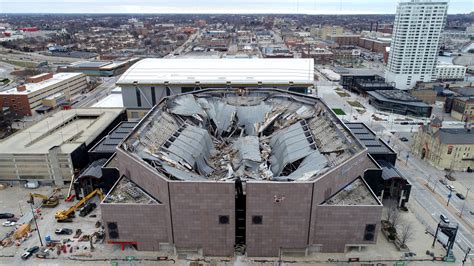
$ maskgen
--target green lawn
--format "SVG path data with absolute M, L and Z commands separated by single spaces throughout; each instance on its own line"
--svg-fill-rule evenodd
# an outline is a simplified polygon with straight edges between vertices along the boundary
M 338 108 L 332 108 L 332 109 L 336 115 L 346 115 L 346 114 L 342 109 Z

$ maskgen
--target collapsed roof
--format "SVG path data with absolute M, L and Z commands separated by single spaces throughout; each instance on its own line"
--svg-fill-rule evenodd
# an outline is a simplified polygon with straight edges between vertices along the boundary
M 218 180 L 222 181 L 239 179 L 246 180 L 293 181 L 306 181 L 311 180 L 348 159 L 364 148 L 318 98 L 272 89 L 237 90 L 229 89 L 210 89 L 187 94 L 168 97 L 159 104 L 140 122 L 135 131 L 122 145 L 123 149 L 134 154 L 154 167 L 159 173 L 173 180 L 203 181 L 208 180 Z

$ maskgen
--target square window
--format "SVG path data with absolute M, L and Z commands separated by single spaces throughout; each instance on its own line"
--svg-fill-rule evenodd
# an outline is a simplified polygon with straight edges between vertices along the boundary
M 227 215 L 220 215 L 219 218 L 219 224 L 229 224 L 229 216 Z
M 263 216 L 259 215 L 254 215 L 256 216 L 252 216 L 252 224 L 263 224 Z

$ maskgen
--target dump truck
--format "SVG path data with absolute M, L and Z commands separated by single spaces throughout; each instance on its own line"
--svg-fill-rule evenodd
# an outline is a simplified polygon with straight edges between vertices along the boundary
M 75 211 L 86 203 L 93 197 L 97 194 L 99 196 L 101 201 L 104 197 L 104 196 L 100 189 L 96 189 L 82 199 L 77 203 L 66 210 L 60 210 L 56 212 L 55 217 L 58 223 L 59 222 L 72 222 L 72 218 L 76 217 L 75 216 Z

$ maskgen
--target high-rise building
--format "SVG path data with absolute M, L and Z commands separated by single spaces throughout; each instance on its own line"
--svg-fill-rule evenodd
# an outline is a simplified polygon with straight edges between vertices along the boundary
M 439 46 L 440 36 L 446 22 L 448 3 L 447 1 L 423 0 L 411 0 L 399 3 L 396 13 L 389 57 L 385 75 L 387 82 L 393 82 L 398 89 L 411 89 L 418 81 L 428 82 L 432 81 L 436 74 L 435 70 Z

